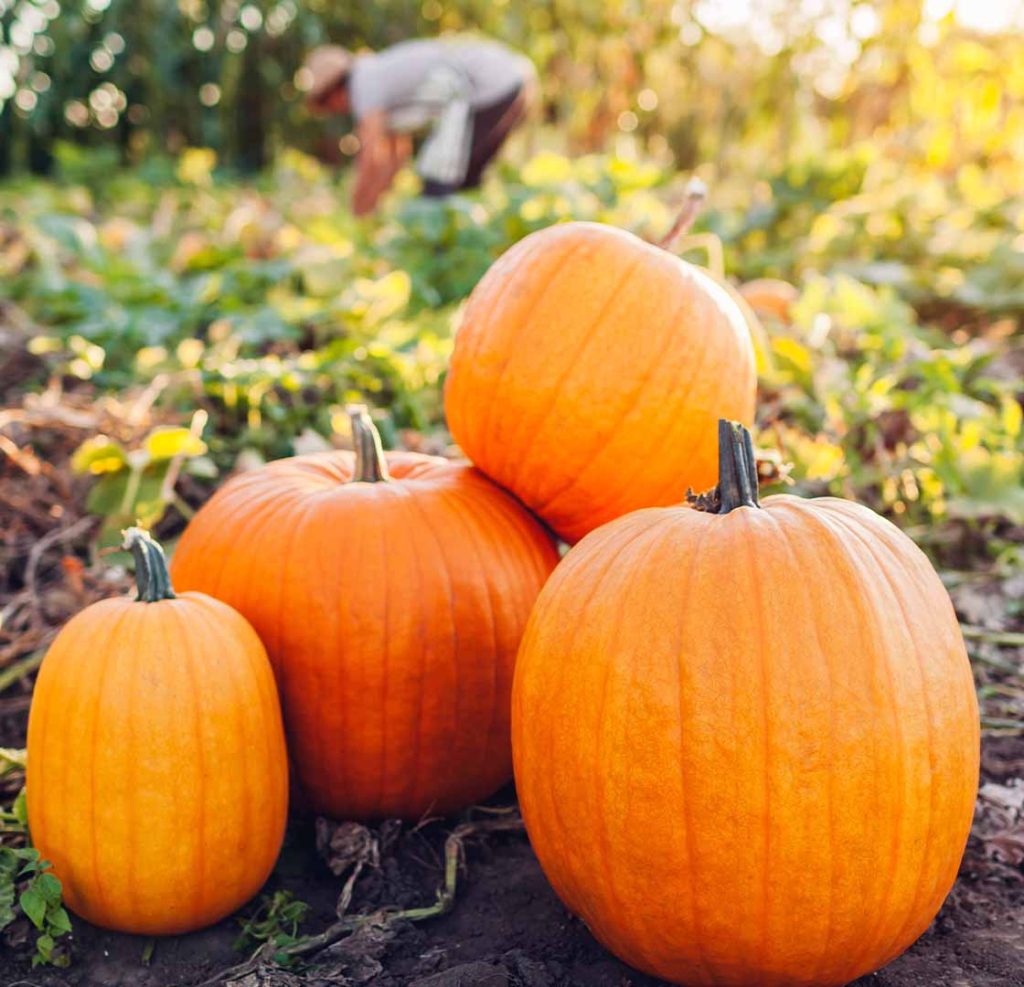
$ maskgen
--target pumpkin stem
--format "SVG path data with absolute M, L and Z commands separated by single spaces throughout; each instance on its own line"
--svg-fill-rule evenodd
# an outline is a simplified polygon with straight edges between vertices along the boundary
M 726 514 L 740 506 L 759 507 L 757 466 L 750 433 L 741 423 L 719 419 L 719 473 L 717 514 Z
M 350 419 L 356 462 L 352 482 L 388 482 L 390 478 L 384 456 L 380 435 L 365 405 L 353 404 L 346 409 Z
M 740 506 L 759 508 L 757 464 L 749 431 L 741 424 L 723 419 L 719 419 L 719 481 L 716 486 L 705 492 L 696 495 L 691 489 L 687 494 L 687 502 L 695 509 L 709 513 L 726 514 Z
M 676 241 L 690 229 L 698 216 L 706 200 L 707 194 L 707 187 L 701 179 L 693 176 L 686 186 L 684 202 L 671 227 L 658 244 L 662 249 L 668 250 L 672 248 Z
M 171 585 L 166 558 L 163 550 L 159 543 L 152 538 L 148 532 L 139 527 L 131 527 L 123 532 L 123 549 L 131 551 L 135 564 L 135 577 L 137 589 L 137 601 L 150 603 L 177 597 Z

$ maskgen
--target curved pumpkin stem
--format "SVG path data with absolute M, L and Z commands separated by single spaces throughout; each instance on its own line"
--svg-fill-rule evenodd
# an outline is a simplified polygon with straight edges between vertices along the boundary
M 700 178 L 692 177 L 686 186 L 684 202 L 671 227 L 658 244 L 662 249 L 670 250 L 679 238 L 691 228 L 706 201 L 707 193 L 707 186 Z
M 131 551 L 135 564 L 135 575 L 138 601 L 149 603 L 177 597 L 171 584 L 165 553 L 159 543 L 153 539 L 147 531 L 138 527 L 131 527 L 123 532 L 123 549 Z
M 352 482 L 386 482 L 390 480 L 379 433 L 365 405 L 353 404 L 346 409 L 350 419 L 356 462 Z

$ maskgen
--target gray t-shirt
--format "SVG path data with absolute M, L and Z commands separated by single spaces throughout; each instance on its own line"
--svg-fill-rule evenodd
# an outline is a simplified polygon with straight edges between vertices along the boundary
M 509 95 L 533 76 L 533 67 L 529 60 L 496 42 L 473 39 L 422 39 L 403 42 L 377 53 L 358 55 L 350 73 L 350 92 L 352 111 L 358 121 L 373 111 L 384 110 L 394 122 L 426 120 L 438 115 L 438 93 L 446 90 L 445 75 L 456 81 L 447 87 L 461 87 L 463 96 L 473 111 L 493 105 Z

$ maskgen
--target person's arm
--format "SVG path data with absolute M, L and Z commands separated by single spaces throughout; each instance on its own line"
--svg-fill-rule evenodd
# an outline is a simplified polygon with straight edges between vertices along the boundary
M 367 115 L 359 124 L 356 132 L 361 145 L 356 161 L 356 175 L 352 195 L 352 208 L 355 215 L 362 216 L 372 212 L 382 194 L 389 186 L 402 163 L 408 155 L 410 146 L 407 138 L 392 133 L 388 128 L 384 111 L 375 111 Z
M 392 133 L 391 138 L 391 143 L 392 159 L 391 164 L 392 172 L 391 177 L 393 178 L 411 156 L 413 148 L 412 138 L 408 134 Z

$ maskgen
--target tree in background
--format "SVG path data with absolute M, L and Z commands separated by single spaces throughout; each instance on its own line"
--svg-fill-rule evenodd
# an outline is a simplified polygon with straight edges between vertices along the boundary
M 374 4 L 325 0 L 0 0 L 0 172 L 50 170 L 55 142 L 107 148 L 111 161 L 134 162 L 189 146 L 212 147 L 222 163 L 245 171 L 259 169 L 283 145 L 298 146 L 335 161 L 355 149 L 339 121 L 327 132 L 303 111 L 293 76 L 305 50 L 325 40 L 379 48 L 409 37 L 461 31 L 484 32 L 528 53 L 540 69 L 546 121 L 557 124 L 563 150 L 576 152 L 631 145 L 684 168 L 706 161 L 725 169 L 745 163 L 752 145 L 774 166 L 871 136 L 899 156 L 949 168 L 968 160 L 984 165 L 992 153 L 1024 161 L 1024 4 L 933 0 L 737 0 L 727 3 L 710 0 L 548 0 L 527 4 L 509 0 L 383 0 Z

